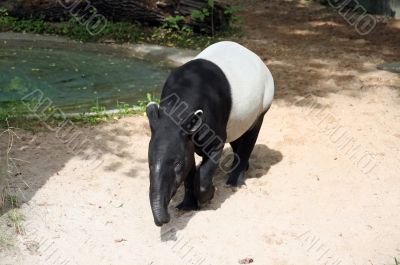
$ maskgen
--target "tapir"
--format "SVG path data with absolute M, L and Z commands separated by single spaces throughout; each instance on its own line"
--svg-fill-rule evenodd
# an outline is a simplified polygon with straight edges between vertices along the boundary
M 146 112 L 150 124 L 151 136 L 148 152 L 148 157 L 150 176 L 150 186 L 149 197 L 155 224 L 161 226 L 169 222 L 168 205 L 180 185 L 184 183 L 185 192 L 183 201 L 176 207 L 185 211 L 200 209 L 199 207 L 213 198 L 215 189 L 213 185 L 213 175 L 219 165 L 222 156 L 225 143 L 229 143 L 234 153 L 227 183 L 232 186 L 241 186 L 245 184 L 245 173 L 249 166 L 249 159 L 255 145 L 265 114 L 270 108 L 274 94 L 274 81 L 271 73 L 267 67 L 257 55 L 237 42 L 224 41 L 212 45 L 208 47 L 192 60 L 174 70 L 167 79 L 162 90 L 159 104 L 152 102 L 147 105 Z M 196 168 L 195 153 L 199 155 L 202 159 L 200 166 Z

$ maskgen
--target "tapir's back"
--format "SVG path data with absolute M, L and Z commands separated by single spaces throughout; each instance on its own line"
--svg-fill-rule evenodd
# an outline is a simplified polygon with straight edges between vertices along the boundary
M 272 102 L 274 91 L 274 82 L 271 73 L 261 59 L 251 51 L 237 43 L 225 41 L 210 46 L 199 54 L 195 59 L 204 59 L 215 63 L 224 73 L 230 84 L 232 100 L 232 107 L 227 127 L 227 142 L 234 141 L 246 132 L 253 124 L 261 113 L 267 110 Z

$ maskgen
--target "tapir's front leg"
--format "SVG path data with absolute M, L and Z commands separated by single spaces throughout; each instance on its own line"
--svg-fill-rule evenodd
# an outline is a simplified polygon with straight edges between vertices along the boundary
M 178 209 L 184 211 L 198 210 L 198 203 L 197 199 L 195 195 L 195 186 L 196 166 L 194 161 L 193 160 L 193 164 L 189 173 L 185 180 L 184 184 L 185 188 L 185 193 L 183 201 L 177 206 Z
M 200 204 L 206 203 L 212 199 L 214 195 L 215 189 L 212 182 L 213 176 L 219 164 L 219 160 L 222 154 L 223 148 L 219 150 L 214 152 L 212 157 L 204 156 L 200 168 L 196 174 L 195 183 L 195 192 L 197 199 Z

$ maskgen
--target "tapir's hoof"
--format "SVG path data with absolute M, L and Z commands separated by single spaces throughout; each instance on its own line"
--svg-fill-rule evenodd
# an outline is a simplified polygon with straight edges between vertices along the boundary
M 246 186 L 245 182 L 243 181 L 229 181 L 229 179 L 226 183 L 227 186 L 237 188 L 241 188 Z
M 232 187 L 240 188 L 246 185 L 245 182 L 244 172 L 242 172 L 238 175 L 240 176 L 235 176 L 231 175 L 227 181 L 226 184 Z
M 212 186 L 210 188 L 205 191 L 201 191 L 198 197 L 198 201 L 200 204 L 201 205 L 205 204 L 213 199 L 215 191 L 215 188 L 216 187 Z
M 200 209 L 197 203 L 197 201 L 189 202 L 184 201 L 175 207 L 177 208 L 177 209 L 181 211 L 196 211 Z

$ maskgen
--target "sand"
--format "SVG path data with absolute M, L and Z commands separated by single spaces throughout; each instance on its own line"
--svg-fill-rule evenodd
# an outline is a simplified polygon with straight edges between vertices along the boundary
M 377 70 L 377 64 L 400 60 L 398 29 L 387 22 L 386 29 L 381 25 L 367 37 L 360 36 L 333 11 L 308 2 L 271 0 L 273 1 L 249 1 L 244 4 L 244 30 L 247 35 L 241 42 L 262 56 L 274 75 L 277 85 L 276 99 L 265 119 L 250 164 L 245 188 L 235 190 L 224 186 L 227 177 L 219 170 L 213 180 L 217 188 L 213 201 L 200 211 L 184 213 L 174 210 L 183 195 L 181 189 L 170 204 L 171 222 L 160 229 L 154 225 L 148 198 L 148 181 L 147 147 L 150 135 L 146 118 L 142 116 L 125 118 L 93 127 L 78 128 L 80 139 L 89 139 L 90 143 L 78 155 L 69 148 L 67 131 L 30 133 L 26 131 L 16 130 L 20 138 L 14 144 L 11 155 L 16 158 L 21 174 L 14 177 L 14 187 L 21 187 L 24 203 L 20 210 L 26 217 L 25 226 L 26 234 L 17 236 L 14 249 L 0 251 L 0 264 L 141 264 L 150 265 L 177 264 L 228 265 L 241 263 L 284 265 L 361 264 L 394 264 L 394 256 L 400 257 L 400 148 L 399 75 Z M 0 145 L 2 151 L 6 146 L 6 138 L 1 138 Z

